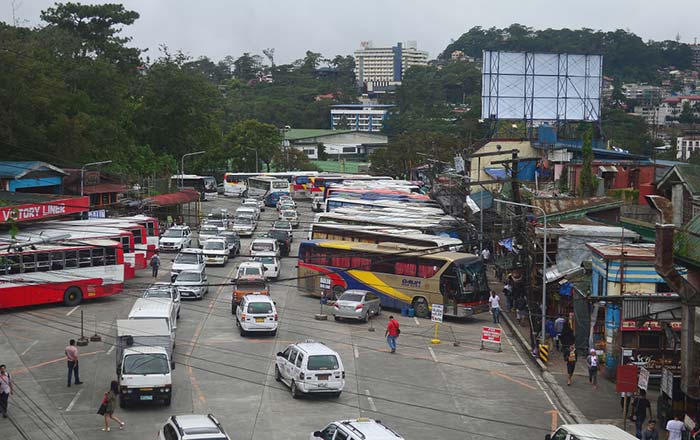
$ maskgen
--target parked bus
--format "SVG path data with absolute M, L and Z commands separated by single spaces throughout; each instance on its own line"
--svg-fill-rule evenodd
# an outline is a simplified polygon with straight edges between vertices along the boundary
M 331 212 L 343 207 L 348 208 L 356 208 L 374 210 L 384 210 L 393 209 L 398 211 L 413 212 L 420 215 L 445 215 L 444 210 L 440 207 L 431 206 L 426 204 L 416 203 L 404 201 L 390 200 L 371 200 L 352 198 L 332 197 L 325 200 L 325 212 Z
M 245 195 L 248 197 L 263 197 L 268 194 L 274 192 L 289 192 L 290 184 L 288 180 L 270 176 L 256 176 L 248 179 L 247 188 Z
M 175 175 L 171 176 L 171 181 L 172 185 L 178 188 L 192 189 L 198 192 L 202 201 L 216 199 L 218 196 L 216 179 L 212 176 L 204 176 L 184 174 L 185 175 Z
M 330 223 L 311 223 L 309 234 L 309 240 L 321 239 L 367 243 L 381 243 L 388 242 L 446 250 L 457 252 L 463 251 L 463 242 L 456 238 L 424 234 L 420 230 L 385 227 L 381 226 L 365 226 Z
M 344 174 L 324 174 L 323 173 L 313 176 L 310 180 L 313 185 L 310 189 L 311 192 L 315 194 L 323 195 L 327 187 L 332 184 L 339 184 L 344 182 L 359 181 L 393 180 L 393 178 L 385 176 L 380 176 Z
M 331 185 L 326 191 L 326 199 L 331 198 L 340 198 L 370 200 L 379 200 L 402 201 L 423 204 L 430 206 L 439 207 L 439 204 L 426 195 L 416 193 L 397 188 L 382 188 L 360 187 L 340 185 Z
M 122 292 L 124 280 L 124 261 L 123 252 L 118 242 L 110 240 L 86 240 L 81 243 L 38 244 L 27 246 L 2 247 L 0 251 L 0 309 L 62 302 L 68 306 L 75 306 L 83 300 L 113 295 Z
M 318 174 L 318 172 L 312 171 L 294 171 L 290 172 L 253 173 L 232 173 L 228 172 L 224 174 L 224 195 L 231 196 L 241 197 L 247 188 L 247 182 L 249 178 L 260 176 L 269 176 L 287 180 L 291 185 L 293 191 L 297 190 L 301 191 L 306 189 L 306 184 L 308 180 L 308 176 L 313 176 Z
M 298 266 L 298 290 L 317 296 L 321 293 L 321 278 L 329 278 L 331 295 L 337 297 L 346 289 L 360 289 L 372 292 L 380 298 L 383 307 L 398 308 L 405 306 L 413 307 L 418 317 L 429 317 L 431 304 L 443 304 L 445 316 L 465 317 L 488 310 L 488 286 L 486 280 L 485 267 L 480 257 L 472 254 L 432 250 L 428 248 L 392 243 L 371 244 L 342 241 L 314 240 L 300 243 Z
M 345 207 L 334 212 L 328 213 L 321 213 L 316 215 L 314 222 L 319 223 L 329 222 L 354 225 L 365 225 L 391 227 L 419 230 L 421 233 L 433 235 L 444 235 L 456 238 L 462 236 L 464 232 L 469 230 L 469 226 L 465 222 L 450 216 L 445 215 L 440 217 L 426 217 L 424 218 L 412 217 L 405 213 L 385 213 L 383 210 L 380 215 L 369 213 L 357 211 L 351 212 L 344 212 Z

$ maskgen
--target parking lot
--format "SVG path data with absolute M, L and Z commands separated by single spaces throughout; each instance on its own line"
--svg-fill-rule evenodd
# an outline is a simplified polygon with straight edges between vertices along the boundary
M 283 258 L 280 278 L 271 284 L 271 293 L 281 317 L 278 335 L 240 337 L 231 314 L 231 278 L 238 263 L 245 260 L 250 240 L 242 239 L 242 253 L 223 267 L 207 267 L 210 293 L 199 301 L 184 301 L 178 326 L 172 403 L 170 408 L 154 403 L 116 410 L 116 415 L 126 421 L 125 431 L 99 432 L 103 421 L 95 412 L 111 380 L 115 379 L 114 320 L 126 318 L 132 304 L 154 280 L 146 270 L 137 273 L 120 295 L 89 302 L 73 309 L 57 305 L 14 310 L 0 315 L 4 337 L 26 366 L 11 370 L 18 385 L 32 378 L 79 439 L 91 439 L 106 435 L 137 439 L 153 438 L 169 414 L 214 413 L 233 439 L 302 439 L 334 420 L 365 417 L 380 419 L 408 439 L 436 438 L 443 439 L 488 438 L 542 439 L 552 426 L 552 406 L 538 377 L 531 374 L 529 364 L 505 337 L 502 350 L 480 350 L 481 327 L 492 322 L 488 314 L 466 320 L 445 322 L 440 328 L 441 344 L 431 344 L 434 329 L 430 320 L 401 317 L 399 311 L 386 310 L 369 324 L 314 320 L 320 308 L 318 299 L 298 294 L 296 287 L 295 251 L 313 217 L 308 202 L 299 202 L 300 226 L 295 232 L 291 256 Z M 294 401 L 287 386 L 274 380 L 274 356 L 289 344 L 307 339 L 321 341 L 340 353 L 346 370 L 346 385 L 341 397 L 310 397 Z M 80 374 L 83 385 L 66 388 L 66 368 L 62 353 L 69 339 L 79 337 L 81 311 L 84 317 L 86 337 L 97 332 L 103 339 L 81 348 Z M 402 330 L 396 355 L 389 353 L 383 333 L 390 313 L 399 319 Z M 222 198 L 201 204 L 204 211 L 225 207 L 232 212 L 240 200 Z M 277 214 L 273 207 L 265 209 L 256 232 L 266 232 Z M 168 280 L 172 254 L 161 254 L 160 281 Z M 21 411 L 10 400 L 10 411 Z M 23 438 L 19 433 L 8 438 Z M 12 432 L 3 427 L 2 434 Z

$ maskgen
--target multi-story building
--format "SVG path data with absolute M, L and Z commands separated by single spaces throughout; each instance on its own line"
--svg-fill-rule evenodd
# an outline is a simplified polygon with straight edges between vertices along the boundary
M 362 43 L 362 48 L 354 52 L 355 60 L 355 76 L 359 85 L 366 87 L 368 91 L 387 90 L 401 84 L 404 73 L 409 68 L 416 65 L 421 66 L 427 65 L 428 52 L 417 50 L 417 45 L 415 41 L 400 43 L 392 47 L 373 47 L 370 41 Z
M 345 104 L 343 105 L 332 105 L 330 110 L 331 118 L 331 129 L 336 130 L 352 130 L 372 132 L 379 132 L 383 127 L 383 122 L 387 119 L 388 111 L 394 105 L 366 104 Z
M 700 69 L 700 44 L 696 43 L 692 45 L 690 45 L 691 51 L 691 63 L 692 67 L 696 69 Z
M 661 87 L 642 83 L 643 84 L 635 83 L 627 83 L 622 85 L 621 90 L 626 99 L 652 104 L 660 101 L 661 93 Z
M 700 149 L 700 136 L 685 136 L 677 138 L 677 159 L 684 161 L 687 161 L 690 157 L 692 152 Z

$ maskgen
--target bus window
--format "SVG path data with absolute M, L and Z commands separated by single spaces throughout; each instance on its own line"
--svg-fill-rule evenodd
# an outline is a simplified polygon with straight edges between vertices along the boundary
M 89 267 L 91 264 L 91 254 L 89 249 L 85 250 L 79 250 L 78 256 L 79 258 L 79 266 L 82 267 Z
M 122 247 L 124 253 L 129 253 L 130 251 L 130 242 L 129 237 L 121 237 Z
M 146 223 L 147 233 L 148 236 L 154 236 L 155 234 L 155 229 L 154 222 L 150 221 Z
M 47 252 L 42 252 L 37 254 L 37 271 L 43 272 L 51 270 L 50 269 L 50 265 L 49 258 L 50 254 Z
M 95 266 L 102 266 L 105 264 L 104 249 L 102 248 L 96 248 L 92 249 L 92 265 Z
M 52 252 L 51 255 L 51 270 L 62 270 L 64 267 L 64 253 L 62 252 Z
M 395 262 L 395 274 L 408 276 L 415 277 L 417 270 L 417 264 L 405 262 Z
M 371 267 L 371 259 L 367 258 L 357 257 L 352 257 L 351 261 L 352 265 L 352 267 L 356 269 L 369 271 Z
M 110 248 L 106 248 L 106 265 L 115 265 L 117 264 L 116 255 L 116 249 L 114 248 L 108 247 Z
M 68 268 L 74 268 L 78 267 L 78 260 L 77 251 L 71 250 L 73 251 L 66 251 L 65 254 L 65 267 Z
M 10 269 L 9 273 L 12 274 L 17 274 L 21 272 L 21 266 L 20 262 L 22 257 L 18 255 L 15 255 L 7 257 L 9 261 Z
M 29 254 L 22 255 L 22 272 L 26 273 L 31 272 L 35 272 L 36 268 L 35 258 L 35 254 L 31 253 Z

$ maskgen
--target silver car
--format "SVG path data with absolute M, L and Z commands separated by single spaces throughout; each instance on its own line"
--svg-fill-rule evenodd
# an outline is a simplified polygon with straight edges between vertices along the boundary
M 182 298 L 188 298 L 201 299 L 207 294 L 209 289 L 206 274 L 202 272 L 184 271 L 178 275 L 173 284 L 177 287 Z
M 381 311 L 380 299 L 373 293 L 363 290 L 353 290 L 351 289 L 344 292 L 338 299 L 334 305 L 334 317 L 337 322 L 342 318 L 361 320 L 366 322 L 370 317 L 379 315 Z

